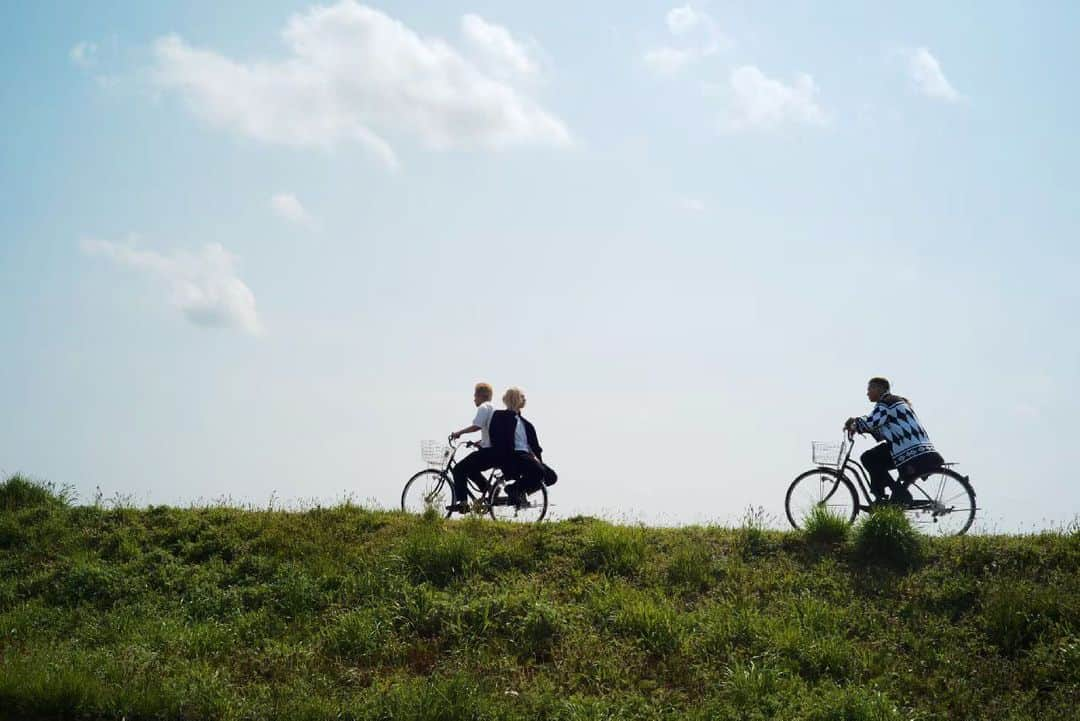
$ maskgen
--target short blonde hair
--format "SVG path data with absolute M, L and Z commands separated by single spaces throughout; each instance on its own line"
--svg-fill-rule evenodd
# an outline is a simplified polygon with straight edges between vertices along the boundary
M 490 401 L 493 396 L 493 389 L 491 385 L 485 382 L 480 382 L 475 385 L 474 392 L 480 396 L 484 401 Z
M 526 400 L 524 392 L 519 388 L 515 387 L 511 387 L 507 389 L 502 398 L 503 402 L 509 410 L 519 411 L 525 406 Z

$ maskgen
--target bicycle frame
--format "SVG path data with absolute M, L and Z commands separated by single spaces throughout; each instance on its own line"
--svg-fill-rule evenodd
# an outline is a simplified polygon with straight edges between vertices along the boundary
M 459 448 L 463 445 L 469 445 L 470 442 L 462 443 L 456 439 L 448 438 L 448 444 L 451 449 L 446 465 L 441 472 L 452 481 L 452 469 L 457 465 L 456 458 L 456 454 Z M 482 490 L 469 477 L 466 484 L 466 491 L 469 496 L 469 502 L 471 503 L 484 495 Z M 502 470 L 496 467 L 490 470 L 487 475 L 487 480 L 490 486 L 502 477 Z
M 858 511 L 870 511 L 872 499 L 869 489 L 869 474 L 861 464 L 851 458 L 854 447 L 854 434 L 849 434 L 846 443 L 847 448 L 842 462 L 837 464 L 836 470 L 854 483 L 859 490 L 866 505 L 858 505 Z M 819 466 L 823 468 L 831 468 L 828 466 Z
M 860 462 L 851 459 L 854 446 L 854 433 L 848 437 L 847 449 L 843 462 L 837 465 L 836 470 L 853 482 L 859 490 L 866 505 L 859 505 L 858 510 L 862 512 L 868 512 L 872 509 L 873 500 L 869 490 L 869 474 Z M 908 505 L 913 508 L 932 506 L 933 502 L 928 498 L 924 500 L 916 499 Z M 920 479 L 916 478 L 905 483 L 913 485 Z M 947 463 L 942 466 L 947 467 L 955 465 L 951 463 Z M 967 482 L 968 476 L 962 476 Z M 924 481 L 927 476 L 923 476 Z

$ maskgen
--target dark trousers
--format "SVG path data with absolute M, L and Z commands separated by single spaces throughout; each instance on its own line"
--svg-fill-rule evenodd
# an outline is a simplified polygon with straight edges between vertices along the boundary
M 898 469 L 900 480 L 907 484 L 919 477 L 933 472 L 942 467 L 944 463 L 943 458 L 936 452 L 931 452 L 922 454 L 902 464 Z
M 483 473 L 496 465 L 497 456 L 492 448 L 479 448 L 456 464 L 452 470 L 455 489 L 455 497 L 459 502 L 467 499 L 467 479 L 471 479 L 477 487 L 483 490 L 487 488 L 487 481 Z
M 860 458 L 864 467 L 868 472 L 871 492 L 876 499 L 882 497 L 886 488 L 892 488 L 894 493 L 898 485 L 890 475 L 889 471 L 895 468 L 892 460 L 889 443 L 882 443 L 863 453 Z
M 516 476 L 519 480 L 512 485 L 512 489 L 529 494 L 539 489 L 543 485 L 553 485 L 557 480 L 557 475 L 555 471 L 541 462 L 532 453 L 522 452 L 515 452 L 509 464 L 510 468 L 503 468 L 510 475 Z
M 922 454 L 903 464 L 899 469 L 899 481 L 893 479 L 888 472 L 896 467 L 893 463 L 888 443 L 883 443 L 861 454 L 861 460 L 869 475 L 871 492 L 877 497 L 882 496 L 885 488 L 891 488 L 894 495 L 899 489 L 905 489 L 908 484 L 920 476 L 931 472 L 941 467 L 944 462 L 942 457 L 936 452 Z

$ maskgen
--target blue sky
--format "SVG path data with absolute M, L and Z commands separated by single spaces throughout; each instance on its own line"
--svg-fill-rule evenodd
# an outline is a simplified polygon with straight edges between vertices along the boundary
M 865 379 L 883 373 L 912 401 L 939 448 L 974 479 L 987 530 L 1015 530 L 1067 523 L 1080 507 L 1071 391 L 1078 379 L 1078 179 L 1076 6 L 1066 3 L 783 3 L 405 4 L 43 2 L 4 5 L 0 97 L 7 131 L 0 137 L 0 341 L 0 468 L 153 503 L 357 497 L 390 506 L 419 461 L 419 444 L 467 423 L 473 382 L 523 386 L 548 459 L 563 479 L 553 490 L 559 515 L 583 512 L 658 522 L 737 521 L 751 504 L 778 516 L 788 480 L 809 464 L 810 440 L 834 438 L 844 417 L 867 411 Z

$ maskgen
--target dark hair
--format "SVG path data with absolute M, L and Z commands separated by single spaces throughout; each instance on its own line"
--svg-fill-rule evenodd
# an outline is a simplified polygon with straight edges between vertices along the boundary
M 878 386 L 884 389 L 885 393 L 890 391 L 890 383 L 886 378 L 882 377 L 874 377 L 869 380 L 868 384 Z
M 883 388 L 884 392 L 896 400 L 906 403 L 913 409 L 913 406 L 910 401 L 906 398 L 892 394 L 891 394 L 889 381 L 883 377 L 874 377 L 869 380 L 868 384 L 878 386 L 879 388 Z

